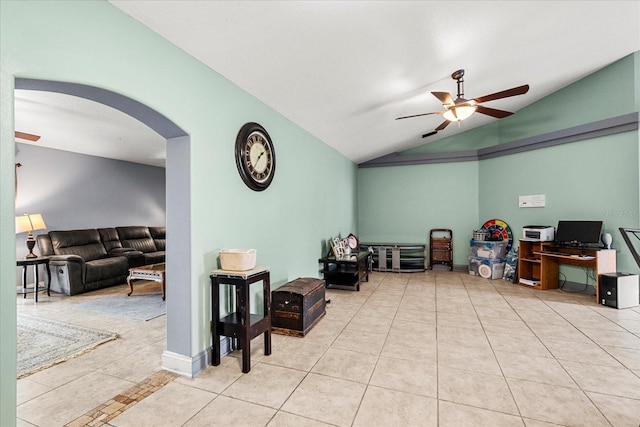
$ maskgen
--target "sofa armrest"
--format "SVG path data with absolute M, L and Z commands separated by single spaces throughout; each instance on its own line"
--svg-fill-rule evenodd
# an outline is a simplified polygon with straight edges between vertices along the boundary
M 136 250 L 132 248 L 114 248 L 108 252 L 109 257 L 123 256 L 127 258 L 129 268 L 136 267 L 140 266 L 144 264 L 144 253 L 140 251 Z
M 79 293 L 84 291 L 84 286 L 86 279 L 86 267 L 84 259 L 77 255 L 55 255 L 50 257 L 50 270 L 53 277 L 59 279 L 58 276 L 67 275 L 68 286 L 64 287 L 73 291 L 69 294 Z M 55 286 L 51 287 L 56 290 Z
M 135 249 L 131 248 L 114 248 L 108 251 L 108 255 L 111 257 L 116 256 L 121 256 L 126 255 L 127 252 L 132 252 L 136 251 Z
M 84 269 L 84 265 L 85 261 L 81 256 L 77 255 L 69 254 L 71 255 L 54 255 L 50 256 L 50 261 L 52 264 L 56 262 L 61 263 L 59 262 L 66 263 L 73 263 L 80 264 Z

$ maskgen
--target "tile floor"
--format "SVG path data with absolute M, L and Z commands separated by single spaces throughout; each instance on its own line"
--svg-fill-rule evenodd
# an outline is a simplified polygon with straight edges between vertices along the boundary
M 18 381 L 18 426 L 106 425 L 111 426 L 392 426 L 625 426 L 640 426 L 640 308 L 618 310 L 597 305 L 593 296 L 558 291 L 538 291 L 499 280 L 486 280 L 463 273 L 438 271 L 412 274 L 373 273 L 359 292 L 328 290 L 327 316 L 304 338 L 273 335 L 273 355 L 263 356 L 260 338 L 254 341 L 251 373 L 241 374 L 239 353 L 224 357 L 219 367 L 209 367 L 195 378 L 169 377 L 130 406 L 125 390 L 136 390 L 159 374 L 165 342 L 165 316 L 146 322 L 123 319 L 72 309 L 79 301 L 125 290 L 123 286 L 70 298 L 62 296 L 42 297 L 38 304 L 19 298 L 17 311 L 120 333 L 121 337 L 81 356 L 32 375 Z M 92 418 L 97 408 L 102 415 Z

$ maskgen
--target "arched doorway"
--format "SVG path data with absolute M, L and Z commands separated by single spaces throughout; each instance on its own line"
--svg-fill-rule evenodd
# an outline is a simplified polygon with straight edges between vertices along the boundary
M 191 242 L 190 219 L 190 138 L 182 129 L 162 114 L 137 101 L 112 91 L 81 84 L 30 79 L 15 78 L 15 89 L 32 90 L 61 93 L 91 100 L 112 107 L 137 119 L 166 139 L 167 145 L 166 179 L 167 271 L 167 283 L 174 284 L 167 287 L 167 317 L 166 330 L 167 346 L 163 360 L 163 368 L 185 375 L 192 375 L 197 367 L 192 367 L 191 358 L 191 296 L 190 253 Z

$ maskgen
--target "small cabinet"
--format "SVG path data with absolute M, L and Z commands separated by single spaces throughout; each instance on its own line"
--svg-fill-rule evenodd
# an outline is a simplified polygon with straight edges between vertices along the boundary
M 519 256 L 518 265 L 519 283 L 525 285 L 531 286 L 538 289 L 542 289 L 541 284 L 541 258 L 539 253 L 542 249 L 542 242 L 536 241 L 525 241 L 521 240 L 519 244 Z

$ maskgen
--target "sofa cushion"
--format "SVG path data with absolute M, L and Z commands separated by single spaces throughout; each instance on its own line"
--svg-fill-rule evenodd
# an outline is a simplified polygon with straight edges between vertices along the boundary
M 143 253 L 144 259 L 144 265 L 154 264 L 158 263 L 165 262 L 165 251 L 159 251 L 157 252 Z
M 114 249 L 118 248 L 122 248 L 122 245 L 119 239 L 117 231 L 115 228 L 111 227 L 112 228 L 99 228 L 98 231 L 102 242 L 105 247 L 106 251 L 109 253 Z
M 148 227 L 144 226 L 130 226 L 128 227 L 116 227 L 119 239 L 123 247 L 130 248 L 146 253 L 151 252 L 156 252 L 157 250 L 155 243 L 149 231 Z
M 86 263 L 86 272 L 85 283 L 98 282 L 117 277 L 126 276 L 128 273 L 129 264 L 127 258 L 123 256 L 119 256 L 115 257 L 109 257 L 101 259 L 97 259 Z
M 158 251 L 166 251 L 166 227 L 148 227 L 155 244 Z
M 90 261 L 106 257 L 107 253 L 100 239 L 100 235 L 96 229 L 87 229 L 85 230 L 57 231 L 49 232 L 54 254 L 59 255 L 67 255 L 72 254 L 80 256 L 86 261 Z
M 40 251 L 41 256 L 49 256 L 54 255 L 54 252 L 50 237 L 48 234 L 42 234 L 36 236 L 37 244 Z

